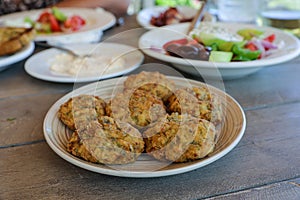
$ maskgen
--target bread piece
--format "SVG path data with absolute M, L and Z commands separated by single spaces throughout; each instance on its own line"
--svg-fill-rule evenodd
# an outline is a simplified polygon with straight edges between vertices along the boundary
M 12 27 L 0 27 L 0 56 L 9 55 L 17 52 L 30 43 L 33 39 L 35 35 L 35 30 L 32 28 Z

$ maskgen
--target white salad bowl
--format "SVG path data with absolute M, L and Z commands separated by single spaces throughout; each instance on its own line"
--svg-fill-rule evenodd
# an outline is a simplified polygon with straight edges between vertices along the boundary
M 189 23 L 171 25 L 151 30 L 142 35 L 139 41 L 139 48 L 147 55 L 160 60 L 171 63 L 177 69 L 187 73 L 205 78 L 226 79 L 236 79 L 253 73 L 266 66 L 271 66 L 285 62 L 286 62 L 296 57 L 300 54 L 300 43 L 299 39 L 292 35 L 275 28 L 258 26 L 249 24 L 225 23 L 213 23 L 214 26 L 224 27 L 230 32 L 235 33 L 241 29 L 248 28 L 262 30 L 266 36 L 271 34 L 275 34 L 276 38 L 274 42 L 279 48 L 275 50 L 269 55 L 261 59 L 250 61 L 226 62 L 214 62 L 179 58 L 173 56 L 167 55 L 163 49 L 163 45 L 172 40 L 181 39 L 187 37 L 186 33 L 188 29 Z M 204 22 L 200 24 L 208 25 L 212 24 L 208 22 Z

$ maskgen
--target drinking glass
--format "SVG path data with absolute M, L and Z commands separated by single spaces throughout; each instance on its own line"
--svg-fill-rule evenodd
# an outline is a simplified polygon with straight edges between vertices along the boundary
M 265 0 L 260 13 L 258 20 L 258 24 L 262 25 L 271 26 L 285 30 L 294 34 L 300 38 L 300 0 Z
M 251 23 L 255 23 L 255 21 L 257 17 L 258 11 L 258 7 L 260 0 L 219 0 L 217 1 L 218 11 L 218 17 L 220 21 L 231 22 Z

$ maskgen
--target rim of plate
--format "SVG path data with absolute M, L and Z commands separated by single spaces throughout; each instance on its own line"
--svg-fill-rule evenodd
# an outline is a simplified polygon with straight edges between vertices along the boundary
M 30 42 L 26 47 L 24 47 L 21 51 L 17 52 L 14 54 L 7 56 L 0 57 L 0 68 L 3 67 L 5 67 L 11 64 L 15 63 L 24 59 L 30 55 L 34 50 L 34 46 L 35 48 L 34 42 Z
M 203 160 L 195 163 L 191 163 L 186 166 L 178 168 L 173 169 L 169 169 L 149 172 L 149 171 L 124 171 L 100 167 L 104 165 L 91 163 L 80 159 L 72 155 L 62 148 L 57 144 L 53 140 L 54 133 L 52 133 L 52 123 L 55 117 L 57 117 L 57 111 L 60 105 L 70 98 L 74 94 L 78 95 L 81 94 L 97 85 L 99 83 L 92 83 L 77 89 L 65 95 L 55 102 L 48 111 L 44 119 L 43 126 L 44 136 L 48 144 L 55 153 L 62 158 L 70 163 L 87 170 L 103 174 L 122 177 L 139 178 L 143 178 L 160 177 L 174 175 L 183 173 L 191 171 L 205 166 L 219 159 L 227 154 L 239 143 L 243 136 L 246 128 L 246 119 L 245 114 L 242 108 L 236 100 L 228 94 L 213 86 L 207 85 L 209 87 L 225 96 L 227 100 L 230 100 L 233 104 L 237 108 L 241 118 L 242 123 L 238 133 L 232 142 L 223 149 L 210 157 L 206 158 Z M 124 80 L 125 76 L 120 78 L 116 78 L 102 81 L 109 85 L 119 83 L 120 80 Z M 166 77 L 176 81 L 182 81 L 183 78 L 171 76 Z M 183 79 L 188 81 L 192 84 L 198 85 L 203 83 L 189 79 Z

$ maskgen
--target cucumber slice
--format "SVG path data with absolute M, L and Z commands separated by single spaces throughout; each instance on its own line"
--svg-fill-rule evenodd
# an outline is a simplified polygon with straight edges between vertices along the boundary
M 232 52 L 218 51 L 212 51 L 210 52 L 209 61 L 214 62 L 230 62 L 233 56 L 233 53 Z

